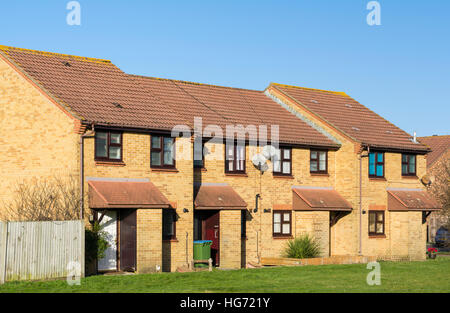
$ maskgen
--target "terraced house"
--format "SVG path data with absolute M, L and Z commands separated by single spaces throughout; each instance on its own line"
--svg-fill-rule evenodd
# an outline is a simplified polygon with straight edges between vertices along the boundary
M 0 46 L 0 104 L 1 132 L 0 201 L 12 201 L 8 187 L 18 181 L 30 181 L 34 178 L 75 175 L 79 177 L 84 201 L 79 213 L 87 222 L 97 219 L 110 236 L 110 245 L 105 258 L 99 261 L 99 270 L 130 270 L 140 272 L 173 271 L 192 262 L 194 239 L 212 239 L 213 263 L 221 268 L 238 268 L 260 263 L 262 257 L 279 257 L 288 239 L 310 233 L 320 241 L 322 255 L 360 255 L 425 259 L 426 215 L 440 207 L 425 191 L 420 179 L 425 173 L 428 148 L 417 142 L 409 135 L 343 93 L 272 84 L 264 91 L 247 90 L 125 74 L 110 61 Z

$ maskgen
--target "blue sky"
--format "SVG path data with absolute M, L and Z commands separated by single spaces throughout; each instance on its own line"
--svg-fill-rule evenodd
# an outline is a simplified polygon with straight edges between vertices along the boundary
M 448 96 L 450 89 L 450 0 L 411 1 L 395 0 L 381 0 L 381 26 L 368 26 L 366 22 L 368 0 L 267 1 L 263 0 L 183 1 L 81 0 L 81 26 L 69 26 L 66 22 L 68 0 L 29 1 L 2 1 L 0 13 L 0 44 L 33 49 L 109 59 L 123 70 L 129 73 L 261 90 L 271 82 L 276 82 L 314 88 L 343 91 L 408 132 L 416 131 L 419 136 L 438 134 L 450 134 L 450 101 Z

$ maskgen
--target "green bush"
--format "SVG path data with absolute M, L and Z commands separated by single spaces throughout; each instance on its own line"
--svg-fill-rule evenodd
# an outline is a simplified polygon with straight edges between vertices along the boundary
M 85 229 L 85 248 L 86 260 L 89 262 L 95 262 L 95 260 L 101 259 L 105 256 L 105 252 L 109 245 L 107 239 L 107 233 L 101 230 L 100 226 L 97 222 L 93 224 L 92 229 Z
M 319 257 L 321 251 L 319 242 L 315 238 L 311 237 L 307 234 L 302 236 L 288 241 L 283 256 L 287 258 L 298 258 L 298 259 Z

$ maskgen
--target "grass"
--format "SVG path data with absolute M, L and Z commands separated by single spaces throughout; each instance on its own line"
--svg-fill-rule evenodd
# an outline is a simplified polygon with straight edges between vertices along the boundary
M 169 273 L 134 275 L 104 276 L 93 276 L 82 279 L 80 286 L 69 286 L 65 280 L 40 282 L 11 282 L 0 286 L 0 292 L 26 292 L 49 293 L 72 292 L 93 292 L 97 293 L 112 292 L 123 292 L 178 293 L 191 292 L 195 293 L 212 292 L 249 293 L 262 292 L 285 292 L 290 293 L 307 292 L 409 292 L 450 292 L 450 258 L 444 257 L 439 257 L 435 260 L 428 260 L 424 262 L 381 262 L 381 286 L 369 286 L 366 282 L 366 276 L 371 270 L 366 269 L 366 264 L 267 268 L 227 271 L 216 270 L 212 272 L 182 273 Z

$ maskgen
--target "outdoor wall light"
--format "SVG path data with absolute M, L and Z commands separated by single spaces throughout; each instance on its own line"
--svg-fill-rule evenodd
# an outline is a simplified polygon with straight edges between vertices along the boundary
M 188 213 L 190 211 L 186 208 L 184 208 L 183 211 L 184 213 Z
M 89 223 L 93 224 L 94 222 L 94 216 L 93 215 L 89 215 Z
M 271 211 L 271 210 L 269 207 L 268 209 L 264 209 L 264 213 L 270 213 Z

